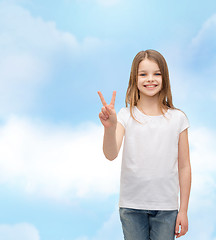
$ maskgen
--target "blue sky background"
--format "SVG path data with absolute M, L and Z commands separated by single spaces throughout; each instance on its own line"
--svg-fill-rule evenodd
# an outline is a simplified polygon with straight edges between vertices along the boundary
M 125 104 L 125 97 L 132 60 L 140 50 L 155 49 L 163 54 L 168 63 L 174 105 L 186 113 L 190 122 L 189 135 L 192 172 L 192 186 L 188 212 L 189 232 L 181 239 L 201 240 L 205 239 L 216 240 L 215 202 L 216 198 L 216 152 L 215 148 L 216 136 L 216 26 L 216 3 L 212 0 L 207 2 L 185 1 L 178 2 L 174 1 L 108 0 L 65 0 L 61 1 L 23 0 L 0 1 L 0 177 L 0 239 L 5 240 L 118 240 L 123 239 L 118 212 L 118 202 L 121 153 L 114 162 L 107 161 L 102 153 L 103 128 L 98 116 L 102 106 L 97 91 L 100 90 L 109 104 L 113 90 L 117 91 L 115 107 L 117 113 Z

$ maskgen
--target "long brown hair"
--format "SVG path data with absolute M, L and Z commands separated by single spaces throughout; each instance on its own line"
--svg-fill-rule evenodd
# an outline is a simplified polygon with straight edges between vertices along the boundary
M 125 99 L 126 107 L 130 104 L 130 113 L 133 119 L 137 121 L 134 117 L 132 113 L 133 106 L 137 106 L 137 103 L 140 98 L 140 95 L 138 87 L 137 89 L 138 75 L 138 68 L 141 61 L 147 58 L 148 59 L 155 62 L 158 66 L 161 72 L 162 78 L 162 88 L 160 92 L 159 93 L 159 104 L 160 110 L 165 118 L 165 114 L 163 113 L 163 109 L 167 110 L 168 108 L 172 109 L 176 109 L 181 110 L 179 109 L 174 107 L 173 103 L 172 102 L 172 97 L 170 84 L 168 68 L 166 61 L 162 55 L 157 51 L 149 49 L 150 50 L 140 51 L 134 58 L 132 64 L 130 75 L 130 77 Z

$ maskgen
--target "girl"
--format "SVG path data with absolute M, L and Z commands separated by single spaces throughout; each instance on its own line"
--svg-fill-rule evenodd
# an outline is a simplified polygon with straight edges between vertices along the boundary
M 106 158 L 113 161 L 118 155 L 124 136 L 124 145 L 123 149 L 120 186 L 119 212 L 125 240 L 172 240 L 185 234 L 188 230 L 188 222 L 187 213 L 191 183 L 191 173 L 188 138 L 188 131 L 187 129 L 190 125 L 187 116 L 179 109 L 174 107 L 172 101 L 172 97 L 167 64 L 163 56 L 158 52 L 154 50 L 146 50 L 138 53 L 135 57 L 132 64 L 128 88 L 126 95 L 126 107 L 121 108 L 117 115 L 114 108 L 116 93 L 114 90 L 110 105 L 108 105 L 104 99 L 102 93 L 98 91 L 103 106 L 99 115 L 100 120 L 104 127 L 103 151 Z M 178 200 L 179 186 L 180 188 L 180 209 Z M 179 233 L 179 226 L 182 227 Z

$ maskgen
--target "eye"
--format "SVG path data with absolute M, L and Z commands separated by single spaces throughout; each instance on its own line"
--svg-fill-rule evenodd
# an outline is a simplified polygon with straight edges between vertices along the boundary
M 146 76 L 146 74 L 142 73 L 144 74 L 140 74 L 140 76 Z
M 162 74 L 160 73 L 156 73 L 157 74 L 154 74 L 158 76 Z

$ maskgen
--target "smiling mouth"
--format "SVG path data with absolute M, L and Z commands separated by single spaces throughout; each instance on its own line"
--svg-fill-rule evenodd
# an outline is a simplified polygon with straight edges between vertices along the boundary
M 149 88 L 154 88 L 158 86 L 159 85 L 144 85 L 144 87 Z

